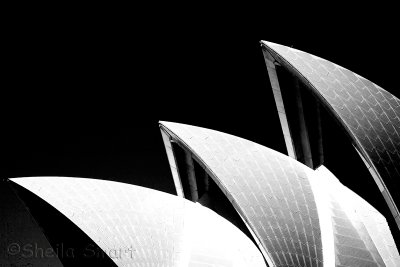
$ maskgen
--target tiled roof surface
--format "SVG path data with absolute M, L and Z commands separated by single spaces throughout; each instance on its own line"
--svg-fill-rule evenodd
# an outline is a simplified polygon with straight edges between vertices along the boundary
M 316 172 L 315 179 L 319 179 L 324 188 L 319 188 L 329 196 L 329 208 L 331 216 L 335 246 L 336 266 L 386 266 L 391 267 L 400 266 L 400 257 L 387 223 L 383 216 L 367 202 L 352 191 L 340 183 L 336 177 L 322 165 Z
M 29 190 L 40 197 L 58 210 L 85 232 L 119 266 L 265 266 L 264 259 L 259 251 L 249 238 L 230 223 L 210 210 L 179 197 L 149 189 L 122 183 L 91 179 L 58 177 L 33 177 L 31 178 L 15 178 L 11 180 Z
M 289 157 L 253 142 L 231 135 L 198 127 L 168 122 L 160 122 L 161 126 L 181 142 L 213 173 L 212 177 L 229 199 L 242 217 L 253 231 L 264 249 L 276 266 L 322 266 L 322 256 L 321 233 L 317 209 L 308 176 L 309 170 L 306 166 Z
M 332 196 L 331 201 L 331 210 L 334 233 L 336 261 L 336 266 L 384 266 L 383 262 L 380 257 L 376 261 L 369 250 L 366 246 L 364 241 L 351 220 L 336 199 Z M 375 246 L 372 250 L 376 251 Z
M 295 49 L 273 43 L 262 41 L 264 46 L 278 62 L 302 79 L 308 81 L 316 94 L 333 110 L 335 115 L 343 124 L 352 138 L 354 138 L 359 149 L 363 150 L 371 160 L 368 164 L 373 164 L 379 173 L 395 201 L 400 199 L 400 191 L 396 184 L 400 177 L 400 100 L 374 83 L 342 67 L 323 59 Z
M 374 243 L 380 255 L 385 263 L 387 267 L 393 267 L 400 266 L 400 256 L 386 220 L 381 214 L 364 200 L 357 196 L 354 198 L 357 208 L 358 206 L 357 212 L 359 215 L 362 222 L 365 226 L 368 232 L 368 234 Z

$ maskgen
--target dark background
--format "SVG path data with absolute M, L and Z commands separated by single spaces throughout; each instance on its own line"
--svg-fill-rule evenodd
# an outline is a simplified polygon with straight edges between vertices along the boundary
M 158 126 L 159 119 L 195 125 L 222 131 L 248 139 L 285 153 L 285 146 L 259 41 L 265 40 L 293 47 L 332 61 L 365 77 L 399 97 L 398 84 L 398 18 L 392 14 L 396 8 L 388 6 L 347 6 L 337 2 L 314 7 L 294 6 L 287 3 L 278 8 L 267 1 L 262 4 L 244 4 L 196 5 L 151 3 L 147 6 L 111 7 L 107 6 L 43 7 L 19 7 L 11 11 L 6 21 L 3 41 L 6 45 L 2 89 L 2 131 L 1 152 L 4 157 L 0 174 L 2 178 L 29 176 L 70 176 L 117 180 L 174 193 L 173 183 Z M 348 169 L 349 176 L 340 178 L 352 188 L 361 186 L 350 181 L 360 171 Z M 363 196 L 373 200 L 376 196 L 366 189 Z

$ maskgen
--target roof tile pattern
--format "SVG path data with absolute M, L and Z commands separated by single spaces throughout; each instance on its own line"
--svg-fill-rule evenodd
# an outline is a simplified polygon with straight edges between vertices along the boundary
M 259 251 L 249 238 L 230 223 L 210 210 L 179 197 L 149 189 L 121 183 L 101 180 L 78 178 L 56 177 L 33 177 L 31 178 L 15 178 L 11 180 L 26 188 L 43 199 L 57 209 L 86 233 L 119 266 L 259 266 L 265 266 L 264 259 Z
M 361 220 L 365 226 L 367 230 L 369 235 L 373 241 L 387 267 L 395 267 L 400 265 L 400 256 L 397 250 L 396 245 L 392 236 L 386 220 L 381 214 L 364 200 L 357 196 L 353 192 L 356 205 L 358 207 L 357 212 L 359 215 Z
M 316 178 L 322 182 L 324 188 L 322 189 L 328 195 L 335 246 L 336 266 L 388 266 L 392 267 L 400 265 L 400 257 L 387 223 L 383 216 L 379 212 L 363 199 L 352 191 L 340 183 L 336 177 L 323 166 L 316 171 L 317 175 Z
M 317 209 L 309 180 L 307 167 L 293 159 L 275 151 L 250 141 L 224 133 L 198 127 L 168 122 L 159 122 L 175 139 L 180 140 L 197 158 L 203 162 L 208 170 L 213 173 L 212 177 L 231 201 L 235 208 L 253 231 L 276 266 L 323 266 L 321 234 Z
M 398 188 L 395 181 L 400 178 L 400 100 L 374 83 L 344 68 L 326 60 L 292 48 L 268 42 L 263 41 L 264 46 L 279 63 L 293 72 L 299 77 L 308 81 L 315 92 L 333 110 L 335 114 L 348 130 L 350 135 L 355 139 L 371 160 L 370 164 L 374 165 L 385 183 L 394 199 L 400 200 Z
M 335 197 L 331 195 L 331 203 L 330 210 L 331 208 L 332 221 L 334 232 L 336 259 L 336 266 L 385 266 L 379 256 L 376 261 L 367 247 L 358 230 L 354 224 L 354 220 L 351 220 L 344 210 L 341 204 L 337 201 Z M 377 252 L 375 245 L 372 249 Z M 380 253 L 373 253 L 378 255 Z

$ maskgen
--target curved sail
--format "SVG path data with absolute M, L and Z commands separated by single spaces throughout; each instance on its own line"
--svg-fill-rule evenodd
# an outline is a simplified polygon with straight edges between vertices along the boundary
M 400 229 L 400 223 L 399 211 L 395 203 L 400 201 L 400 190 L 397 185 L 400 175 L 400 100 L 396 97 L 372 82 L 348 70 L 329 61 L 295 49 L 269 42 L 262 41 L 263 51 L 268 64 L 271 59 L 287 70 L 300 80 L 340 123 L 347 134 L 353 141 L 354 145 L 373 177 L 393 215 Z M 274 67 L 270 63 L 269 70 Z M 291 96 L 295 98 L 295 90 Z
M 265 266 L 264 259 L 257 248 L 246 235 L 241 232 L 229 222 L 208 209 L 179 197 L 154 190 L 132 185 L 109 181 L 80 178 L 58 177 L 31 177 L 10 179 L 35 194 L 50 204 L 83 230 L 118 266 L 222 266 Z M 88 247 L 85 255 L 95 257 L 95 251 Z

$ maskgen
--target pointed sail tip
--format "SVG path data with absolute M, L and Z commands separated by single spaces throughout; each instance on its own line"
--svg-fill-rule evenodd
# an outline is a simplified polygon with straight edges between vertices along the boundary
M 260 43 L 263 45 L 268 46 L 275 45 L 279 45 L 277 43 L 269 42 L 271 41 L 260 40 Z

